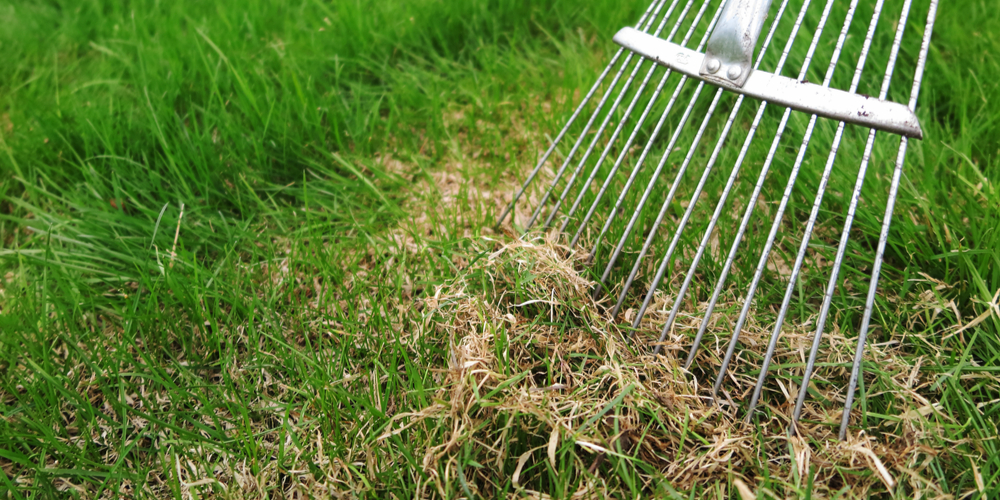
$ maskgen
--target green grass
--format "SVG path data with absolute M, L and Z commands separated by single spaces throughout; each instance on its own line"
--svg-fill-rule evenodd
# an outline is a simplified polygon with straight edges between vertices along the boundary
M 428 466 L 428 450 L 464 434 L 438 426 L 414 426 L 380 441 L 406 414 L 441 404 L 454 347 L 464 334 L 434 325 L 449 321 L 424 305 L 456 280 L 479 281 L 470 293 L 522 303 L 538 274 L 511 262 L 512 284 L 496 283 L 477 264 L 489 247 L 499 196 L 520 181 L 612 53 L 611 34 L 640 17 L 643 2 L 577 2 L 511 0 L 360 2 L 95 2 L 0 2 L 0 349 L 0 488 L 10 498 L 166 497 L 283 498 L 297 487 L 319 497 L 337 491 L 369 498 L 512 493 L 519 456 L 549 440 L 545 425 L 513 410 L 481 425 L 509 426 L 519 442 L 458 441 Z M 916 438 L 928 495 L 978 495 L 974 467 L 988 489 L 1000 484 L 999 409 L 1000 312 L 988 315 L 1000 282 L 1000 127 L 999 23 L 988 1 L 968 0 L 941 5 L 918 110 L 926 139 L 911 144 L 881 284 L 872 342 L 899 339 L 899 366 L 883 366 L 869 356 L 863 424 L 882 442 Z M 847 333 L 858 322 L 897 141 L 882 136 L 869 174 L 833 322 Z M 590 453 L 562 442 L 559 469 L 534 460 L 522 470 L 519 485 L 565 498 L 581 487 Z M 613 457 L 596 468 L 613 496 L 666 494 L 673 479 L 642 459 Z M 838 234 L 864 136 L 849 128 L 820 228 Z M 795 192 L 784 251 L 794 251 L 834 126 L 820 122 L 815 149 Z M 733 494 L 732 474 L 756 479 L 756 487 L 802 493 L 812 484 L 795 475 L 796 485 L 745 463 L 724 479 L 697 484 L 679 496 Z M 941 405 L 899 437 L 896 424 L 915 400 L 881 393 L 893 376 L 917 370 L 918 394 Z M 779 193 L 807 118 L 795 113 L 765 197 Z M 807 320 L 828 274 L 813 268 L 803 275 L 796 321 Z M 755 177 L 781 110 L 772 109 L 748 158 Z M 729 146 L 705 190 L 717 193 L 739 150 Z M 845 86 L 861 40 L 850 39 L 834 85 Z M 820 45 L 809 79 L 820 81 L 833 43 Z M 757 301 L 779 301 L 784 282 L 770 276 Z M 732 280 L 742 290 L 754 263 L 747 257 Z M 907 38 L 902 57 L 912 67 L 919 41 Z M 914 482 L 877 495 L 911 498 Z M 799 68 L 805 49 L 801 40 L 785 68 Z M 920 28 L 927 8 L 919 1 L 909 22 Z M 757 108 L 746 103 L 737 126 L 743 130 Z M 791 1 L 781 29 L 787 31 L 800 3 Z M 549 307 L 520 311 L 534 320 L 550 316 Z M 762 218 L 749 242 L 758 245 L 769 223 Z M 945 335 L 985 313 L 986 319 L 957 335 Z M 909 85 L 896 85 L 889 97 L 907 100 Z M 879 74 L 885 65 L 883 53 L 866 70 Z M 885 19 L 896 17 L 900 2 L 887 2 Z M 633 402 L 611 398 L 614 415 Z M 691 292 L 703 301 L 712 279 Z M 778 51 L 771 50 L 762 67 L 772 68 Z M 697 208 L 695 220 L 707 218 L 712 207 Z M 722 263 L 710 261 L 705 276 L 716 274 Z M 863 5 L 856 16 L 867 21 L 872 7 Z M 801 367 L 784 364 L 771 369 L 789 373 Z M 688 178 L 700 175 L 703 162 L 692 165 Z M 573 312 L 559 320 L 579 327 Z M 762 430 L 755 439 L 782 439 Z M 624 221 L 605 239 L 615 242 Z M 694 137 L 691 124 L 679 144 Z M 733 198 L 748 195 L 742 182 Z

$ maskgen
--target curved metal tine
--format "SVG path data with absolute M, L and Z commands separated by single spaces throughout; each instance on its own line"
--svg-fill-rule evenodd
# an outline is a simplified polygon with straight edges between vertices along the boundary
M 725 277 L 735 257 L 736 250 L 750 216 L 748 212 L 744 217 L 744 221 L 734 243 L 723 271 L 723 276 L 717 285 L 705 319 L 703 321 L 694 345 L 686 363 L 685 368 L 689 367 L 704 331 L 707 326 L 712 307 L 724 283 Z M 748 210 L 752 210 L 755 205 L 756 194 L 759 194 L 764 178 L 776 151 L 777 145 L 781 138 L 791 110 L 787 108 L 774 138 L 768 158 L 765 163 L 756 187 L 754 196 L 748 204 Z M 799 79 L 803 78 L 809 67 L 821 33 L 826 23 L 833 0 L 828 0 L 822 18 L 808 50 L 800 72 Z M 809 7 L 810 2 L 806 0 L 803 4 L 784 49 L 779 64 L 779 68 L 783 67 Z M 640 320 L 653 296 L 656 287 L 651 287 L 633 325 L 637 328 Z M 717 155 L 717 151 L 721 148 L 721 141 L 717 146 L 713 157 Z M 669 329 L 668 325 L 661 334 L 661 339 L 665 337 L 665 332 Z M 758 111 L 758 116 L 763 112 L 763 108 Z M 660 211 L 665 212 L 666 206 Z M 748 134 L 748 141 L 752 139 Z M 656 281 L 657 287 L 660 281 Z M 744 148 L 749 146 L 745 143 Z
M 746 294 L 745 302 L 736 323 L 732 337 L 722 362 L 718 376 L 713 386 L 712 395 L 713 402 L 725 377 L 728 365 L 731 360 L 743 326 L 753 302 L 753 296 L 765 269 L 776 236 L 782 222 L 782 218 L 806 153 L 817 119 L 817 115 L 812 115 L 801 144 L 784 192 L 750 286 Z M 858 0 L 852 0 L 839 38 L 825 76 L 823 85 L 828 86 L 835 70 Z M 832 4 L 828 2 L 821 24 L 814 36 L 814 43 L 818 40 L 822 27 L 829 15 L 829 9 Z M 774 160 L 770 152 L 766 163 Z M 782 122 L 787 122 L 784 116 Z
M 587 179 L 580 188 L 578 195 L 560 227 L 559 234 L 563 233 L 572 219 L 573 215 L 585 196 L 605 159 L 611 151 L 614 141 L 625 127 L 627 119 L 642 97 L 641 91 L 654 72 L 657 65 L 653 64 L 648 73 L 642 87 L 637 93 L 612 137 Z M 667 67 L 655 92 L 634 127 L 611 171 L 609 176 L 613 176 L 630 147 L 642 125 L 655 103 L 660 91 L 668 78 L 673 72 Z M 681 43 L 682 46 L 686 45 L 709 4 L 711 0 L 705 0 Z M 548 227 L 557 211 L 559 203 L 550 215 L 546 225 Z M 688 3 L 680 18 L 683 19 L 694 1 Z M 575 247 L 578 238 L 574 237 L 570 245 L 571 248 Z M 580 224 L 581 229 L 585 225 L 585 221 Z M 680 27 L 679 23 L 674 30 Z
M 568 180 L 545 222 L 544 229 L 548 229 L 551 225 L 552 221 L 579 175 L 583 170 L 592 152 L 601 139 L 605 130 L 612 119 L 616 110 L 626 95 L 626 91 L 631 85 L 643 63 L 648 60 L 644 58 L 640 58 L 629 77 L 590 143 L 584 155 L 580 160 L 576 168 Z M 695 0 L 689 0 L 668 35 L 667 40 L 672 40 Z M 631 112 L 632 106 L 630 106 L 624 115 L 606 147 L 604 154 L 598 162 L 598 167 L 606 155 L 607 149 L 612 147 L 613 143 Z M 655 32 L 653 36 L 658 36 L 664 28 L 679 0 L 674 0 Z M 640 87 L 636 92 L 633 102 L 638 99 L 657 65 L 653 62 L 651 67 Z M 543 208 L 544 204 L 539 204 L 532 219 L 533 221 Z M 556 187 L 554 182 L 549 191 Z
M 618 71 L 609 85 L 607 91 L 601 98 L 562 164 L 528 222 L 525 228 L 525 233 L 532 227 L 540 212 L 595 121 L 635 55 L 629 52 Z M 576 110 L 540 162 L 531 173 L 526 181 L 498 222 L 498 226 L 513 207 L 517 200 L 528 186 L 549 156 L 562 139 L 568 129 L 586 104 L 600 86 L 606 76 L 623 53 L 624 48 L 617 52 Z M 654 25 L 660 11 L 667 0 L 658 0 L 653 2 L 635 27 L 646 32 Z M 679 0 L 674 0 L 672 6 L 664 16 L 668 18 Z M 620 96 L 627 92 L 631 79 L 622 88 Z M 648 17 L 648 22 L 643 24 Z
M 819 217 L 819 211 L 837 157 L 844 134 L 845 122 L 840 122 L 837 127 L 823 173 L 809 217 L 792 269 L 792 273 L 789 277 L 784 296 L 767 345 L 767 351 L 764 355 L 764 361 L 761 366 L 747 412 L 746 420 L 749 421 L 757 404 L 767 376 L 767 372 L 781 333 L 781 328 L 784 324 L 802 268 L 816 222 Z M 853 94 L 858 88 L 868 55 L 882 9 L 884 0 L 878 0 L 875 4 L 875 8 L 871 20 L 868 24 L 868 32 L 865 38 L 851 84 L 849 92 Z M 823 308 L 816 337 L 814 338 L 811 358 L 815 361 L 815 355 L 819 346 L 819 341 L 822 337 L 822 330 L 833 294 L 833 289 L 829 289 L 828 294 L 823 301 Z M 871 153 L 871 141 L 875 138 L 873 129 L 869 137 L 869 142 L 865 148 L 864 158 L 859 175 L 859 182 L 864 183 L 864 171 Z M 831 278 L 836 282 L 836 276 L 843 258 L 843 250 L 847 248 L 847 241 L 842 241 L 843 247 L 837 250 L 837 261 L 834 265 L 835 269 Z M 848 220 L 853 220 L 857 199 L 853 199 L 848 210 Z M 892 57 L 895 58 L 895 53 L 899 51 L 899 46 L 894 43 Z M 808 377 L 803 381 L 803 385 L 808 391 Z M 794 428 L 797 418 L 792 418 L 792 428 Z M 860 194 L 860 183 L 855 194 Z M 892 77 L 891 70 L 886 78 Z M 803 397 L 800 392 L 799 402 Z
M 717 92 L 710 110 L 706 115 L 673 182 L 670 190 L 623 287 L 611 316 L 616 316 L 620 310 L 642 262 L 651 245 L 682 178 L 693 157 L 708 124 L 714 113 L 716 104 L 725 90 L 720 88 Z M 661 169 L 674 145 L 672 140 L 647 186 L 608 263 L 603 273 L 599 284 L 594 293 L 595 299 L 610 275 L 654 187 Z M 706 172 L 711 170 L 728 135 L 745 97 L 740 94 L 733 108 L 706 167 Z M 788 0 L 784 0 L 781 4 L 767 36 L 762 45 L 754 69 L 758 68 L 771 42 L 786 8 Z M 756 130 L 756 125 L 759 121 L 759 116 L 755 121 L 752 130 Z M 592 255 L 598 250 L 595 245 Z M 787 55 L 786 51 L 782 58 L 782 62 Z
M 844 226 L 819 315 L 812 345 L 790 425 L 794 432 L 800 417 L 810 379 L 813 373 L 818 352 L 839 274 L 847 247 L 851 229 L 859 200 L 876 135 L 876 129 L 870 129 L 862 161 L 857 176 L 856 182 L 845 219 Z M 884 100 L 887 96 L 902 38 L 911 5 L 911 0 L 906 0 L 903 6 L 879 96 L 879 100 Z M 874 32 L 874 26 L 877 21 L 875 13 L 863 51 L 866 52 Z M 754 403 L 759 395 L 763 380 L 760 380 L 754 394 Z M 838 129 L 837 140 L 840 136 L 845 124 L 841 123 Z M 804 254 L 808 241 L 804 240 L 800 254 Z M 881 0 L 875 4 L 877 13 L 882 7 Z M 852 82 L 852 93 L 856 91 L 857 83 Z M 860 70 L 855 77 L 855 81 L 860 81 Z M 835 153 L 831 152 L 831 165 Z M 817 198 L 817 203 L 821 196 L 821 192 Z M 763 369 L 761 375 L 767 374 Z M 754 404 L 749 409 L 752 411 Z
M 866 339 L 874 304 L 885 249 L 902 171 L 905 160 L 908 142 L 907 137 L 902 137 L 900 143 L 890 187 L 885 214 L 876 251 L 870 284 L 858 339 L 839 432 L 839 439 L 845 440 L 850 417 L 850 413 L 859 376 Z M 918 57 L 914 80 L 910 95 L 909 108 L 914 111 L 919 93 L 935 19 L 938 1 L 931 0 L 921 47 Z
M 620 196 L 609 214 L 596 241 L 595 249 L 612 223 L 627 193 L 639 172 L 644 161 L 655 141 L 661 128 L 688 79 L 685 74 L 680 80 L 670 101 L 637 163 L 633 168 Z M 613 179 L 616 172 L 628 154 L 631 143 L 638 134 L 642 122 L 655 103 L 658 91 L 650 101 L 645 112 L 639 121 L 594 200 L 585 217 L 581 222 L 570 244 L 571 248 L 575 246 Z M 675 130 L 675 137 L 679 135 L 692 111 L 704 86 L 699 84 L 684 113 L 684 118 L 678 124 Z M 723 6 L 720 5 L 697 47 L 698 52 L 703 49 L 723 10 Z M 683 46 L 692 35 L 709 3 L 706 0 L 691 26 L 682 45 Z M 669 72 L 664 75 L 661 85 L 666 82 Z
M 718 200 L 715 210 L 704 232 L 703 236 L 680 289 L 677 294 L 667 320 L 662 328 L 653 353 L 658 354 L 662 348 L 662 344 L 675 321 L 684 298 L 711 238 L 711 236 L 738 176 L 750 146 L 754 139 L 755 135 L 767 106 L 767 102 L 761 102 L 755 117 L 724 189 Z M 776 68 L 775 73 L 780 75 L 788 54 L 788 48 L 783 53 Z M 803 6 L 797 24 L 799 26 L 808 6 L 808 1 Z M 772 35 L 785 7 L 784 2 L 772 29 Z M 716 148 L 719 148 L 728 133 L 728 126 L 720 138 Z M 742 94 L 735 107 L 732 119 L 742 103 Z M 793 31 L 791 40 L 797 32 L 796 27 Z M 715 153 L 710 161 L 714 161 Z

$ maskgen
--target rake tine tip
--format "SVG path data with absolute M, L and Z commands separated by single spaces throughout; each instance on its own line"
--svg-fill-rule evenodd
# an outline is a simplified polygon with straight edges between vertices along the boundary
M 788 432 L 789 437 L 799 437 L 799 438 L 803 437 L 801 433 L 798 428 L 798 421 L 794 419 L 790 422 L 787 432 Z
M 621 306 L 618 304 L 616 304 L 612 311 L 612 316 L 615 317 L 618 315 L 621 310 Z
M 686 360 L 683 366 L 684 369 L 686 370 L 690 370 L 690 368 L 693 363 L 693 358 L 690 358 Z

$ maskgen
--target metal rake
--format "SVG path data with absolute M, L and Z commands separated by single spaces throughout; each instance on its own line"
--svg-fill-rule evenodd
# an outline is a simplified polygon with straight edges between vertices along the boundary
M 634 27 L 622 28 L 613 39 L 621 46 L 496 222 L 501 225 L 550 160 L 560 159 L 548 185 L 535 188 L 541 198 L 521 229 L 549 231 L 558 222 L 557 235 L 568 237 L 570 248 L 576 249 L 585 235 L 591 244 L 587 256 L 601 276 L 593 295 L 618 290 L 612 316 L 618 317 L 642 268 L 655 263 L 655 273 L 630 326 L 635 333 L 659 289 L 667 277 L 683 278 L 653 351 L 658 353 L 675 322 L 688 291 L 704 273 L 704 257 L 718 235 L 718 225 L 746 161 L 759 128 L 773 125 L 766 110 L 770 104 L 785 108 L 749 197 L 732 201 L 745 205 L 685 362 L 685 369 L 692 365 L 735 261 L 744 253 L 760 253 L 711 393 L 716 400 L 772 255 L 820 116 L 837 125 L 803 230 L 745 418 L 749 421 L 756 407 L 807 256 L 847 123 L 868 134 L 814 329 L 789 431 L 796 431 L 837 286 L 878 130 L 900 136 L 861 320 L 839 433 L 842 440 L 846 434 L 909 139 L 923 136 L 914 113 L 937 9 L 937 0 L 928 0 L 923 34 L 910 35 L 921 39 L 907 105 L 887 100 L 913 4 L 912 0 L 900 0 L 894 26 L 887 28 L 892 40 L 879 84 L 864 72 L 887 1 L 870 2 L 871 16 L 857 16 L 859 0 L 849 0 L 836 40 L 823 37 L 837 0 L 801 1 L 795 16 L 786 18 L 790 0 L 730 0 L 710 10 L 713 0 L 655 0 Z M 768 232 L 760 248 L 742 248 L 773 164 L 795 145 L 782 144 L 783 137 L 791 136 L 789 123 L 801 136 Z M 734 129 L 747 95 L 758 104 L 722 191 L 711 196 L 705 189 L 720 158 L 728 157 L 727 140 Z M 853 72 L 846 89 L 834 88 L 840 61 L 855 22 L 866 27 Z M 705 159 L 705 165 L 686 205 L 675 200 L 689 167 Z M 828 65 L 821 84 L 806 80 L 817 50 L 830 50 Z M 810 40 L 795 77 L 782 76 L 788 63 L 800 35 Z M 667 220 L 676 225 L 659 262 L 646 260 L 661 240 L 657 233 Z M 693 221 L 696 208 L 705 197 L 716 204 L 711 216 L 703 225 Z M 621 286 L 608 288 L 612 275 L 631 254 L 635 258 Z M 695 251 L 679 250 L 683 234 L 700 235 Z M 674 155 L 682 138 L 691 142 L 679 166 Z M 706 160 L 700 141 L 714 134 L 718 137 Z M 772 40 L 786 37 L 781 54 L 769 54 Z M 701 110 L 701 122 L 692 137 L 687 123 Z M 861 84 L 879 88 L 877 97 L 858 93 Z M 611 252 L 605 252 L 604 238 L 620 232 Z M 633 203 L 633 211 L 622 229 L 614 227 Z M 793 109 L 810 116 L 804 131 Z M 710 102 L 700 98 L 705 88 L 717 88 Z M 657 154 L 661 155 L 651 173 L 643 166 Z M 729 118 L 714 118 L 717 110 L 730 106 Z M 758 51 L 757 44 L 768 17 L 771 21 Z M 676 85 L 668 99 L 661 98 L 670 81 Z M 807 20 L 817 25 L 811 35 L 802 28 Z M 648 210 L 663 199 L 654 220 Z M 769 71 L 760 70 L 763 61 L 775 61 Z M 634 243 L 642 231 L 646 235 L 637 251 Z M 689 102 L 682 111 L 674 106 L 686 98 Z M 686 272 L 672 270 L 686 260 Z M 578 120 L 589 112 L 589 119 L 581 126 Z M 664 130 L 672 130 L 668 139 L 659 137 Z M 661 176 L 673 171 L 672 182 Z M 634 188 L 647 183 L 640 195 Z M 655 124 L 646 120 L 659 114 Z M 571 146 L 567 135 L 576 134 Z M 619 193 L 613 201 L 605 195 Z

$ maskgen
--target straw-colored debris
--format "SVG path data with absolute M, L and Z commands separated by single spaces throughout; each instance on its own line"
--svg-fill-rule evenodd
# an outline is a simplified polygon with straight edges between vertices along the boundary
M 754 424 L 744 424 L 742 409 L 734 409 L 733 403 L 747 401 L 756 378 L 756 365 L 767 341 L 767 325 L 748 322 L 738 360 L 733 364 L 718 407 L 708 397 L 729 332 L 729 322 L 714 318 L 694 373 L 682 370 L 678 357 L 686 356 L 690 329 L 700 321 L 699 311 L 689 309 L 667 341 L 665 355 L 655 356 L 626 338 L 629 333 L 590 297 L 591 283 L 581 277 L 565 249 L 540 239 L 528 242 L 486 242 L 492 247 L 463 274 L 425 300 L 424 318 L 450 341 L 450 359 L 434 403 L 416 412 L 399 414 L 380 440 L 422 426 L 419 435 L 444 437 L 426 445 L 421 463 L 434 482 L 424 486 L 441 494 L 471 446 L 475 449 L 479 468 L 464 467 L 463 485 L 470 493 L 493 497 L 508 479 L 523 493 L 544 497 L 550 471 L 573 467 L 582 489 L 569 493 L 575 497 L 604 496 L 610 488 L 617 488 L 616 467 L 626 467 L 645 482 L 643 488 L 653 494 L 715 484 L 733 485 L 732 496 L 753 494 L 763 474 L 788 485 L 787 491 L 769 491 L 765 494 L 785 498 L 804 486 L 812 473 L 815 498 L 830 496 L 859 496 L 895 488 L 899 482 L 922 491 L 937 489 L 924 465 L 936 452 L 921 442 L 927 430 L 918 415 L 903 415 L 897 425 L 879 427 L 877 440 L 854 427 L 847 442 L 836 441 L 844 390 L 847 368 L 818 368 L 817 385 L 804 410 L 800 437 L 789 436 L 787 429 L 801 367 L 774 368 L 804 359 L 812 330 L 808 324 L 788 327 L 779 343 L 765 397 Z M 894 350 L 899 342 L 881 342 L 869 347 L 866 357 L 879 359 L 886 373 L 897 373 L 900 405 L 937 410 L 914 389 L 921 381 L 912 379 Z M 846 363 L 853 352 L 854 343 L 832 330 L 821 353 L 820 363 Z M 641 338 L 657 334 L 670 304 L 662 297 L 650 309 Z

